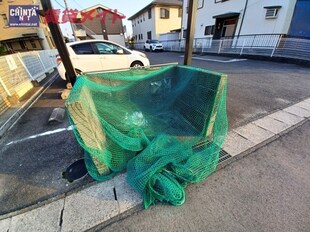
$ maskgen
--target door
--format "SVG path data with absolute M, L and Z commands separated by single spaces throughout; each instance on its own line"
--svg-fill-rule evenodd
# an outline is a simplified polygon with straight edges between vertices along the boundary
M 121 47 L 115 44 L 107 42 L 95 42 L 94 45 L 96 52 L 100 58 L 101 65 L 104 71 L 105 70 L 122 69 L 127 68 L 130 66 L 128 58 L 128 52 Z
M 93 48 L 92 43 L 88 42 L 84 42 L 86 43 L 82 43 L 76 44 L 71 46 L 74 52 L 74 54 L 70 55 L 70 57 L 72 61 L 73 67 L 82 71 L 82 72 L 86 72 L 99 71 L 103 68 L 100 60 L 100 56 L 97 54 Z

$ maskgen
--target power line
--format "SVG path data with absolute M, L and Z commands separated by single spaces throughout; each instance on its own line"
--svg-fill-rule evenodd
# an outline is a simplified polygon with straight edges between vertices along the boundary
M 75 0 L 73 0 L 80 8 L 81 6 L 81 9 L 85 8 Z
M 64 9 L 66 8 L 56 0 L 55 1 L 58 5 Z

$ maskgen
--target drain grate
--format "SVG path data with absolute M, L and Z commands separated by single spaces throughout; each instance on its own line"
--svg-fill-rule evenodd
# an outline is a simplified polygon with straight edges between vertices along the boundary
M 220 150 L 219 159 L 219 163 L 225 162 L 224 161 L 229 159 L 233 157 L 227 153 L 227 152 L 222 149 Z

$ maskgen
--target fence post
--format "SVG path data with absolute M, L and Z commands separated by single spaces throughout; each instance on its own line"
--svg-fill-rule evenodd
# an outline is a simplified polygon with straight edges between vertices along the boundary
M 219 49 L 218 50 L 218 54 L 220 54 L 222 44 L 223 40 L 220 40 Z
M 242 48 L 241 47 L 240 57 L 242 55 L 245 43 L 246 37 L 243 41 Z
M 282 35 L 280 35 L 277 42 L 274 47 L 273 49 L 270 57 L 273 57 L 274 53 L 280 42 L 282 38 Z
M 201 54 L 203 54 L 204 50 L 204 42 L 202 42 L 202 49 Z
M 20 53 L 17 53 L 17 56 L 22 65 L 26 71 L 29 76 L 31 80 L 34 80 L 33 76 L 32 76 L 27 67 L 24 63 L 21 57 L 20 58 Z

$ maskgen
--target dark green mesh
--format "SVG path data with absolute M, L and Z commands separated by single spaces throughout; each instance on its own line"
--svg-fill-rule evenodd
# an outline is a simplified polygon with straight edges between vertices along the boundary
M 148 68 L 106 73 L 89 74 L 79 77 L 66 103 L 71 124 L 74 125 L 74 133 L 79 143 L 85 150 L 85 161 L 89 174 L 95 179 L 101 181 L 106 180 L 127 167 L 127 176 L 129 184 L 143 195 L 145 208 L 147 208 L 157 200 L 169 202 L 174 205 L 181 205 L 185 199 L 184 187 L 189 183 L 200 182 L 215 170 L 219 159 L 219 152 L 225 139 L 227 131 L 226 102 L 226 93 L 227 79 L 226 75 L 188 66 L 167 66 L 159 68 Z

